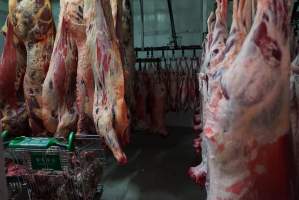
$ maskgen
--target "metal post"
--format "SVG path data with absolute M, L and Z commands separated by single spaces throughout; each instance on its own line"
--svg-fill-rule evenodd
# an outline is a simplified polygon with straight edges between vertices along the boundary
M 142 31 L 141 38 L 141 45 L 143 49 L 144 47 L 144 11 L 143 0 L 139 0 L 140 4 L 141 16 L 141 20 L 142 26 L 141 27 Z
M 173 12 L 172 7 L 171 0 L 167 0 L 169 12 L 171 25 L 172 35 L 173 42 L 175 47 L 177 46 L 177 37 L 176 33 L 174 20 L 173 16 Z
M 4 158 L 3 143 L 1 137 L 0 139 L 0 193 L 1 199 L 6 200 L 8 199 L 8 194 L 7 190 L 6 179 L 4 167 Z

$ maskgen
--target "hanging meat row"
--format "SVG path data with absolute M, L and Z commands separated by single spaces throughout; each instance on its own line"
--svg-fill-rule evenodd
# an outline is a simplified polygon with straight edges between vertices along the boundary
M 163 135 L 167 135 L 165 120 L 167 111 L 168 112 L 193 111 L 199 101 L 199 88 L 197 77 L 200 62 L 198 57 L 184 57 L 180 58 L 174 58 L 164 59 L 160 62 L 139 63 L 136 74 L 135 89 L 136 108 L 134 118 L 136 128 L 141 129 L 149 129 L 149 130 Z
M 51 11 L 51 1 L 9 0 L 9 12 L 4 30 L 6 35 L 4 49 L 0 64 L 0 130 L 7 130 L 14 135 L 49 136 L 66 137 L 69 132 L 74 131 L 78 134 L 97 134 L 103 137 L 106 143 L 120 164 L 126 163 L 126 157 L 121 146 L 129 142 L 130 123 L 128 106 L 134 105 L 132 98 L 133 86 L 132 77 L 134 69 L 134 56 L 132 26 L 132 18 L 130 10 L 130 4 L 128 0 L 68 0 L 60 1 L 60 13 L 57 33 L 55 33 L 55 27 Z

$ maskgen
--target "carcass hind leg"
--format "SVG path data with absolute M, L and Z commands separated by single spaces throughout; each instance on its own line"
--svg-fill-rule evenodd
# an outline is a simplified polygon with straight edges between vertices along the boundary
M 112 126 L 113 118 L 112 110 L 107 107 L 101 107 L 94 104 L 93 115 L 94 115 L 94 119 L 97 131 L 99 135 L 103 136 L 104 139 L 109 148 L 112 152 L 118 163 L 122 165 L 127 163 L 127 159 L 119 144 L 117 135 L 115 131 Z
M 42 134 L 45 130 L 43 125 L 42 116 L 42 86 L 45 79 L 49 64 L 50 60 L 50 56 L 52 52 L 52 48 L 54 36 L 50 36 L 44 40 L 36 43 L 26 42 L 27 54 L 27 66 L 25 75 L 24 80 L 24 91 L 27 110 L 29 114 L 29 123 L 32 130 L 33 135 Z
M 88 51 L 85 46 L 85 43 L 78 48 L 78 56 L 77 79 L 77 85 L 76 89 L 77 91 L 77 95 L 76 99 L 77 99 L 78 116 L 77 133 L 82 134 L 87 134 L 87 133 L 91 134 L 95 132 L 95 130 L 93 120 L 92 112 L 94 93 L 94 81 L 93 74 L 90 62 L 89 61 Z
M 27 114 L 25 110 L 24 98 L 23 93 L 23 79 L 26 67 L 26 52 L 24 44 L 15 36 L 13 27 L 7 18 L 7 29 L 4 47 L 0 62 L 0 109 L 1 123 L 0 127 L 11 132 L 11 133 L 18 134 L 18 131 L 22 131 L 24 133 L 28 129 Z

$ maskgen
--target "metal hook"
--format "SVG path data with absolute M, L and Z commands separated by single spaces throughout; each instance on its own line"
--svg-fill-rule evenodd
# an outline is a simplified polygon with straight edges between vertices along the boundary
M 137 59 L 138 57 L 138 52 L 139 51 L 135 50 L 135 55 Z
M 175 50 L 172 50 L 172 56 L 174 59 L 175 55 Z
M 141 61 L 139 61 L 139 71 L 142 71 L 142 68 Z

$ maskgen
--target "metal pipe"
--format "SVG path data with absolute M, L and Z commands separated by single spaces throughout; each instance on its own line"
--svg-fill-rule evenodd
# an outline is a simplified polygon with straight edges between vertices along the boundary
M 136 53 L 137 52 L 144 51 L 161 51 L 178 50 L 201 50 L 202 48 L 202 46 L 198 45 L 193 45 L 189 46 L 179 46 L 173 47 L 167 46 L 155 47 L 151 47 L 135 48 Z
M 161 59 L 159 58 L 140 58 L 135 61 L 138 63 L 152 63 L 156 62 L 157 63 L 161 62 Z
M 172 37 L 173 42 L 175 47 L 177 47 L 177 37 L 176 33 L 174 20 L 173 13 L 172 5 L 171 0 L 167 0 L 169 12 L 171 25 Z
M 139 0 L 140 4 L 141 16 L 141 22 L 142 26 L 141 27 L 142 31 L 141 38 L 141 45 L 143 49 L 144 47 L 144 11 L 143 0 Z

